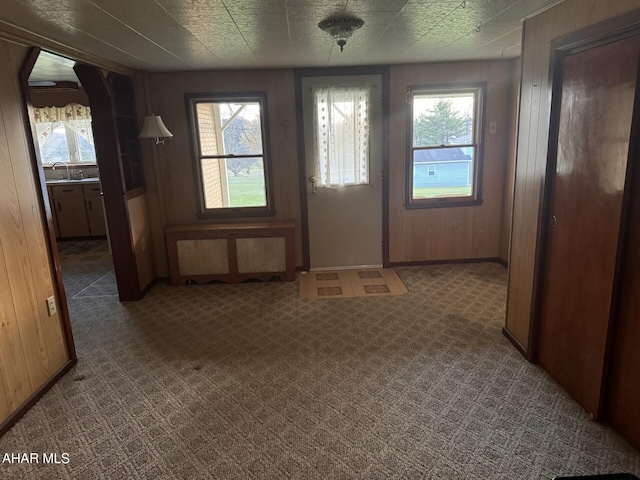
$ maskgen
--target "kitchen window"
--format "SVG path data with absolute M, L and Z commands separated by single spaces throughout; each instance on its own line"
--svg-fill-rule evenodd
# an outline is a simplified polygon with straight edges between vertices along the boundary
M 185 95 L 191 134 L 191 143 L 200 216 L 257 216 L 274 214 L 269 166 L 266 102 L 266 93 L 208 94 Z
M 60 162 L 71 164 L 96 165 L 96 156 L 92 128 L 90 107 L 77 104 L 70 104 L 63 107 L 54 107 L 34 108 L 34 116 L 36 124 L 37 141 L 42 162 L 45 166 Z
M 481 193 L 482 150 L 481 146 L 484 85 L 432 87 L 423 86 L 410 87 L 407 93 L 408 112 L 407 135 L 406 208 L 416 208 L 477 205 L 482 204 Z

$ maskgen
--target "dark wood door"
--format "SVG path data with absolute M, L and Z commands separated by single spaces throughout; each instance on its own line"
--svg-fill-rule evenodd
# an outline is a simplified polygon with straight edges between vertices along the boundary
M 637 36 L 565 56 L 560 63 L 562 79 L 555 172 L 550 178 L 551 190 L 548 231 L 539 328 L 538 361 L 586 410 L 596 417 L 599 413 L 607 337 L 609 326 L 626 174 L 640 44 Z
M 606 410 L 606 418 L 616 430 L 628 439 L 640 451 L 640 138 L 640 129 L 639 120 L 636 113 L 633 136 L 635 143 L 630 160 L 633 164 L 633 181 L 631 185 L 629 212 L 626 224 L 626 234 L 620 281 L 620 294 L 613 341 L 609 394 Z

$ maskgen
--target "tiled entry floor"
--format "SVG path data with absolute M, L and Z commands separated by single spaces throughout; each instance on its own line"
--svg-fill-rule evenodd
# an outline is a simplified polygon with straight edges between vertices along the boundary
M 304 298 L 343 298 L 367 296 L 380 296 L 399 295 L 407 293 L 406 287 L 393 269 L 355 269 L 331 271 L 322 271 L 302 272 L 299 277 L 300 287 L 300 295 Z
M 117 296 L 118 294 L 111 256 L 108 249 L 107 240 L 97 242 L 88 250 L 78 254 L 59 254 L 64 285 L 67 298 L 78 297 Z M 86 250 L 83 248 L 74 248 L 73 242 L 65 241 L 58 241 L 59 252 Z

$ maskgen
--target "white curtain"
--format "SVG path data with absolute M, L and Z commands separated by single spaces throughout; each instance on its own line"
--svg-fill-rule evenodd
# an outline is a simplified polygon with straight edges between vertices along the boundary
M 65 128 L 86 139 L 92 146 L 94 143 L 92 129 L 91 107 L 78 104 L 69 104 L 63 107 L 50 107 L 34 108 L 34 115 L 36 124 L 37 140 L 40 148 L 50 139 L 53 132 L 57 127 L 63 124 Z
M 370 87 L 317 86 L 313 88 L 314 110 L 314 146 L 317 183 L 319 187 L 336 187 L 369 183 L 369 109 Z

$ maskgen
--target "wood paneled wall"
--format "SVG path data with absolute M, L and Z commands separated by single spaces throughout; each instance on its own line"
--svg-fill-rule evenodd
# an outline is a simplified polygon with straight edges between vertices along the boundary
M 141 194 L 127 200 L 127 207 L 129 222 L 129 226 L 131 233 L 132 247 L 134 252 L 138 274 L 140 290 L 145 290 L 156 278 L 153 249 L 153 245 L 148 217 L 147 195 Z
M 48 316 L 45 299 L 54 294 L 54 277 L 45 232 L 46 219 L 41 204 L 34 173 L 27 130 L 27 121 L 18 78 L 29 49 L 0 39 L 0 160 L 0 190 L 2 197 L 0 204 L 0 424 L 61 368 L 69 359 L 62 322 L 58 315 Z M 62 299 L 56 299 L 59 306 Z
M 499 257 L 503 262 L 508 262 L 513 206 L 513 197 L 515 177 L 515 169 L 517 149 L 517 132 L 519 105 L 521 76 L 521 63 L 520 58 L 512 60 L 512 87 L 509 111 L 509 125 L 510 131 L 508 145 L 503 197 L 502 223 L 499 250 Z
M 257 71 L 226 71 L 163 73 L 144 73 L 142 81 L 134 82 L 137 88 L 144 87 L 144 92 L 136 91 L 137 97 L 146 99 L 146 108 L 138 108 L 139 116 L 153 113 L 161 116 L 174 137 L 163 146 L 145 146 L 143 150 L 146 172 L 148 192 L 151 198 L 158 202 L 158 208 L 149 208 L 151 227 L 153 234 L 158 276 L 169 276 L 162 230 L 167 226 L 204 223 L 229 223 L 231 219 L 211 220 L 201 220 L 197 218 L 195 187 L 184 97 L 185 93 L 266 91 L 270 140 L 270 153 L 276 214 L 275 220 L 296 220 L 296 265 L 302 265 L 302 250 L 300 220 L 300 210 L 294 77 L 293 70 L 261 70 Z M 264 217 L 258 219 L 238 219 L 234 221 L 265 221 Z
M 509 136 L 512 132 L 509 110 L 512 87 L 512 61 L 486 61 L 392 66 L 391 71 L 390 102 L 391 116 L 390 120 L 389 197 L 389 258 L 391 263 L 418 262 L 461 259 L 495 258 L 499 256 L 502 221 L 504 185 Z M 436 85 L 473 82 L 487 82 L 484 138 L 483 181 L 483 204 L 479 206 L 408 210 L 404 209 L 405 195 L 406 127 L 407 110 L 406 99 L 407 87 L 411 85 Z M 497 122 L 497 132 L 490 135 L 488 126 L 490 122 Z
M 488 61 L 390 66 L 391 91 L 390 148 L 390 232 L 389 239 L 390 261 L 396 263 L 441 260 L 499 257 L 501 239 L 508 238 L 508 232 L 503 232 L 503 202 L 505 177 L 508 161 L 509 138 L 513 131 L 510 112 L 513 86 L 513 61 Z M 150 226 L 154 243 L 158 276 L 167 276 L 168 272 L 162 232 L 165 226 L 214 222 L 197 218 L 191 155 L 184 101 L 184 93 L 240 91 L 267 91 L 274 194 L 278 220 L 296 220 L 296 265 L 302 265 L 301 217 L 298 176 L 297 129 L 295 112 L 294 75 L 292 70 L 261 70 L 257 71 L 229 71 L 162 73 L 144 73 L 136 81 L 137 97 L 146 101 L 139 108 L 140 115 L 155 113 L 160 115 L 175 136 L 163 146 L 143 145 L 149 200 L 158 207 L 149 209 Z M 440 208 L 408 211 L 404 209 L 406 108 L 405 97 L 408 85 L 476 82 L 487 81 L 486 123 L 496 121 L 498 132 L 492 135 L 485 128 L 484 147 L 483 205 L 475 207 Z
M 640 7 L 640 0 L 565 0 L 564 2 L 526 21 L 522 57 L 522 75 L 513 214 L 512 237 L 510 249 L 506 329 L 526 352 L 529 348 L 529 333 L 534 297 L 535 263 L 538 244 L 539 216 L 547 158 L 551 94 L 549 78 L 551 43 L 554 39 L 606 19 Z

